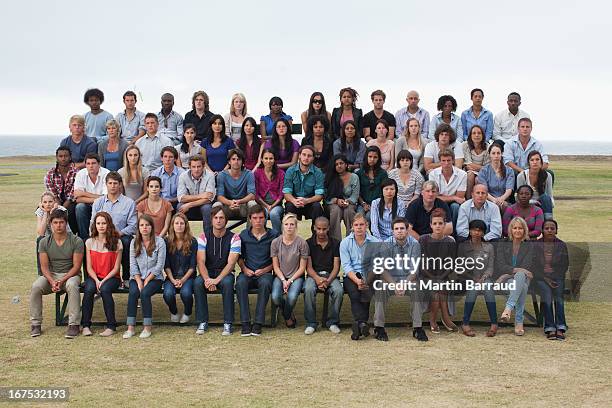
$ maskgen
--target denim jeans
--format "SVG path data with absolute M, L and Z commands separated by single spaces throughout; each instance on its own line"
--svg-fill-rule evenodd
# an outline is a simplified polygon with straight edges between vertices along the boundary
M 540 207 L 544 213 L 545 219 L 551 219 L 553 214 L 553 205 L 552 200 L 550 196 L 546 194 L 542 194 L 538 197 L 537 203 Z
M 233 323 L 234 319 L 234 276 L 231 272 L 221 280 L 217 286 L 222 295 L 224 323 Z M 196 321 L 201 322 L 209 322 L 209 312 L 207 298 L 207 293 L 211 293 L 204 287 L 204 280 L 200 274 L 195 279 L 194 286 L 194 290 L 196 306 Z
M 211 213 L 212 205 L 209 203 L 201 205 L 203 206 L 190 208 L 185 215 L 190 219 L 197 219 L 200 217 L 202 218 L 203 226 L 203 231 L 208 231 L 212 228 L 211 219 Z M 184 203 L 177 203 L 177 209 L 180 209 Z
M 117 278 L 109 278 L 100 288 L 100 296 L 102 300 L 104 311 L 106 317 L 107 323 L 106 327 L 115 330 L 117 325 L 115 315 L 115 305 L 112 293 L 119 287 L 121 281 Z M 87 277 L 84 283 L 82 303 L 82 314 L 81 325 L 84 327 L 91 327 L 91 320 L 93 312 L 94 300 L 94 295 L 96 294 L 97 290 L 95 282 L 92 278 Z
M 280 234 L 281 234 L 282 230 L 281 225 L 281 220 L 284 213 L 284 209 L 283 209 L 282 205 L 276 205 L 278 206 L 273 207 L 271 211 L 269 213 L 266 209 L 265 212 L 266 212 L 266 216 L 271 222 L 272 228 Z
M 130 246 L 133 236 L 129 235 L 123 235 L 120 237 L 123 247 L 122 252 L 121 267 L 122 271 L 121 275 L 123 280 L 129 280 L 130 276 L 130 260 L 129 258 Z
M 544 332 L 553 332 L 557 330 L 566 331 L 567 329 L 565 318 L 564 305 L 564 300 L 563 296 L 565 280 L 562 278 L 553 280 L 558 284 L 558 288 L 552 288 L 543 280 L 537 282 L 538 288 L 541 298 L 542 306 L 544 317 Z M 554 314 L 553 311 L 553 304 L 554 306 Z
M 265 310 L 270 294 L 272 288 L 273 276 L 270 272 L 258 277 L 255 276 L 249 277 L 242 273 L 238 275 L 236 282 L 236 292 L 240 309 L 240 318 L 242 323 L 250 324 L 251 320 L 249 305 L 249 290 L 252 288 L 258 288 L 255 318 L 254 323 L 263 325 L 265 322 Z
M 78 227 L 78 236 L 85 241 L 85 240 L 89 238 L 89 231 L 92 212 L 92 205 L 84 203 L 77 203 L 75 212 L 76 214 L 76 219 Z
M 515 310 L 515 324 L 522 324 L 524 316 L 525 303 L 528 291 L 530 281 L 523 272 L 514 273 L 514 278 L 507 281 L 509 283 L 513 281 L 517 283 L 515 289 L 509 292 L 509 297 L 506 303 L 506 308 Z
M 496 305 L 495 294 L 493 290 L 489 290 L 480 291 L 472 290 L 468 290 L 466 293 L 463 320 L 463 325 L 469 325 L 471 317 L 472 312 L 474 308 L 475 302 L 479 292 L 483 292 L 489 317 L 491 324 L 497 324 L 497 318 Z M 483 282 L 490 283 L 491 281 L 487 279 Z
M 370 297 L 364 292 L 359 290 L 356 284 L 349 278 L 345 277 L 343 281 L 344 283 L 344 290 L 348 295 L 350 299 L 351 303 L 351 310 L 354 321 L 361 322 L 367 322 L 369 318 Z
M 328 317 L 327 321 L 322 323 L 327 327 L 339 324 L 339 316 L 343 298 L 344 291 L 339 279 L 336 278 L 327 289 L 329 296 L 329 304 Z M 314 279 L 310 277 L 307 277 L 304 286 L 304 315 L 307 327 L 317 328 L 316 307 L 316 301 L 317 287 Z
M 449 202 L 448 205 L 450 209 L 453 226 L 453 230 L 456 231 L 456 226 L 458 217 L 458 213 L 461 205 L 455 202 Z
M 137 282 L 132 278 L 129 282 L 129 291 L 127 316 L 126 325 L 135 325 L 136 319 L 138 299 L 141 298 L 141 303 L 143 318 L 143 325 L 147 326 L 152 325 L 152 304 L 151 297 L 161 289 L 162 285 L 162 280 L 156 279 L 151 280 L 148 284 L 143 287 L 142 291 L 139 290 Z
M 184 306 L 184 314 L 188 316 L 192 315 L 193 303 L 194 279 L 190 278 L 183 283 L 182 287 L 178 289 L 168 280 L 165 281 L 163 287 L 163 298 L 168 307 L 171 314 L 178 314 L 176 299 L 177 290 L 178 291 Z
M 283 282 L 277 277 L 275 277 L 273 282 L 271 295 L 273 303 L 281 309 L 283 317 L 286 321 L 292 317 L 293 311 L 299 297 L 304 281 L 303 277 L 294 280 L 294 282 L 289 286 L 287 294 L 283 294 Z

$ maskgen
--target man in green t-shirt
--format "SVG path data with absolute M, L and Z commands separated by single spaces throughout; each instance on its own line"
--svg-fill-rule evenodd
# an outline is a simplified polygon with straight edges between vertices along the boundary
M 67 292 L 68 302 L 69 324 L 65 337 L 71 339 L 79 335 L 80 307 L 80 295 L 79 291 L 80 279 L 80 270 L 83 259 L 84 248 L 83 241 L 77 236 L 67 231 L 67 214 L 63 211 L 56 209 L 49 215 L 49 222 L 51 226 L 52 234 L 44 238 L 39 242 L 38 251 L 42 274 L 32 285 L 30 301 L 31 336 L 36 337 L 41 335 L 42 313 L 42 296 L 63 291 Z

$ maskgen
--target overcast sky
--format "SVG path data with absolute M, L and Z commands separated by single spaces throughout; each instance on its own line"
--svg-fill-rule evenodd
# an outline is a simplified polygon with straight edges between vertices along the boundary
M 245 93 L 251 114 L 267 114 L 269 97 L 279 95 L 285 102 L 285 111 L 296 118 L 307 108 L 309 95 L 316 90 L 324 92 L 329 110 L 339 104 L 338 90 L 351 85 L 361 94 L 357 104 L 366 112 L 372 109 L 369 94 L 378 87 L 388 93 L 385 109 L 394 112 L 405 105 L 406 92 L 413 88 L 421 93 L 421 106 L 433 113 L 438 96 L 449 93 L 459 101 L 458 113 L 470 106 L 469 91 L 476 86 L 485 89 L 484 106 L 496 113 L 505 107 L 507 93 L 517 90 L 523 97 L 522 107 L 534 120 L 534 136 L 544 139 L 612 140 L 611 126 L 603 126 L 608 116 L 604 96 L 612 93 L 612 55 L 610 49 L 612 5 L 603 1 L 514 1 L 510 2 L 320 1 L 291 2 L 230 0 L 221 2 L 185 1 L 166 2 L 133 0 L 129 2 L 34 1 L 6 2 L 0 17 L 1 50 L 0 85 L 3 107 L 0 134 L 58 135 L 67 133 L 69 115 L 89 110 L 82 100 L 85 89 L 96 86 L 104 91 L 107 99 L 101 107 L 114 114 L 123 109 L 121 97 L 125 90 L 135 90 L 139 96 L 138 110 L 158 112 L 161 93 L 170 92 L 176 96 L 175 110 L 182 114 L 191 109 L 191 93 L 203 89 L 210 95 L 212 112 L 226 114 L 233 92 Z

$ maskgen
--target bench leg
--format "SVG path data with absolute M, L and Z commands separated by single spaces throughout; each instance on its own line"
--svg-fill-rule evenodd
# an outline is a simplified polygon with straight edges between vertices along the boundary
M 536 323 L 538 327 L 542 327 L 543 325 L 543 315 L 542 310 L 535 294 L 532 294 L 532 298 L 535 316 L 536 316 Z
M 325 291 L 324 295 L 324 299 L 322 317 L 322 327 L 324 327 L 325 329 L 328 319 L 329 297 L 330 297 L 329 291 Z
M 65 321 L 66 319 L 65 314 L 68 302 L 68 297 L 64 295 L 63 303 L 61 296 L 63 292 L 55 294 L 56 318 L 56 326 L 61 326 L 66 324 Z

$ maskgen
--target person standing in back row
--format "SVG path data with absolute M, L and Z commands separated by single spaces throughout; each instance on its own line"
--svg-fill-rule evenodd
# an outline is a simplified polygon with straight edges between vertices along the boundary
M 136 94 L 132 91 L 126 91 L 123 96 L 123 101 L 125 106 L 125 110 L 117 114 L 114 119 L 120 124 L 122 131 L 122 138 L 131 145 L 135 144 L 135 142 L 145 134 L 145 129 L 144 124 L 145 114 L 142 112 L 137 110 L 135 104 L 136 106 L 137 99 Z
M 183 123 L 183 127 L 190 123 L 196 127 L 196 140 L 199 141 L 209 137 L 211 133 L 210 128 L 210 121 L 214 114 L 209 109 L 209 98 L 205 91 L 197 91 L 193 94 L 192 101 L 192 110 L 186 114 Z
M 111 114 L 100 107 L 104 100 L 104 93 L 100 90 L 96 88 L 86 90 L 84 97 L 84 103 L 90 107 L 90 111 L 85 113 L 85 134 L 99 143 L 107 139 L 108 137 L 106 130 L 106 123 L 114 118 Z
M 404 132 L 408 119 L 413 118 L 418 118 L 421 129 L 421 136 L 425 139 L 427 139 L 429 134 L 430 116 L 428 112 L 418 106 L 420 100 L 418 92 L 414 90 L 408 92 L 406 100 L 408 104 L 408 106 L 397 111 L 395 115 L 395 119 L 397 126 L 395 130 L 396 139 L 400 137 L 404 134 Z
M 493 134 L 493 139 L 506 143 L 510 141 L 518 135 L 518 124 L 521 119 L 526 118 L 530 118 L 529 114 L 518 107 L 521 105 L 521 96 L 516 92 L 512 92 L 508 95 L 507 102 L 508 108 L 496 114 L 494 119 Z
M 383 109 L 386 98 L 386 94 L 381 90 L 376 90 L 371 93 L 371 98 L 373 105 L 373 110 L 365 114 L 363 118 L 363 137 L 367 143 L 371 138 L 375 138 L 376 133 L 375 131 L 378 120 L 385 120 L 389 127 L 388 137 L 392 140 L 395 135 L 396 121 L 394 115 Z
M 173 146 L 180 144 L 182 142 L 183 134 L 183 117 L 173 110 L 174 102 L 174 96 L 169 93 L 164 93 L 161 98 L 161 110 L 157 115 L 160 129 L 159 133 L 171 140 Z

